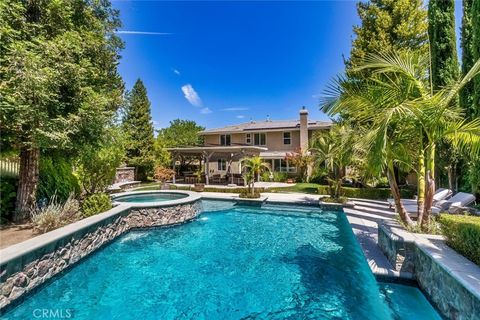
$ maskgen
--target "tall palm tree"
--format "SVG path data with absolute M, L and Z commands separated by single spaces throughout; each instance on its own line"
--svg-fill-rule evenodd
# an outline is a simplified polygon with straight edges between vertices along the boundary
M 250 192 L 251 192 L 252 196 L 254 195 L 254 185 L 255 177 L 258 181 L 260 174 L 266 171 L 270 172 L 270 163 L 264 162 L 262 158 L 258 156 L 254 156 L 252 157 L 246 157 L 241 159 L 240 161 L 242 168 L 246 169 L 244 176 Z
M 386 170 L 395 200 L 397 210 L 405 224 L 412 224 L 401 203 L 392 174 L 392 165 L 396 163 L 416 168 L 419 181 L 418 197 L 419 219 L 422 225 L 428 225 L 435 186 L 434 176 L 435 168 L 435 152 L 436 144 L 443 140 L 448 142 L 462 152 L 472 155 L 480 154 L 480 118 L 467 122 L 463 110 L 451 103 L 462 87 L 480 73 L 480 59 L 463 79 L 452 85 L 434 92 L 431 85 L 429 57 L 416 52 L 405 52 L 377 55 L 370 55 L 358 69 L 363 70 L 367 69 L 373 74 L 370 78 L 354 83 L 340 77 L 330 89 L 322 105 L 322 109 L 329 114 L 343 114 L 354 119 L 359 127 L 363 128 L 368 133 L 359 138 L 374 157 Z

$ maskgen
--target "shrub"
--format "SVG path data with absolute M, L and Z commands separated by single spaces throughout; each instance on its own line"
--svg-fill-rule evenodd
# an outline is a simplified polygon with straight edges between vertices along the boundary
M 265 171 L 265 173 L 264 171 L 261 175 L 261 181 L 266 181 L 266 182 L 270 181 L 270 172 Z
M 345 197 L 334 198 L 330 197 L 323 197 L 325 198 L 321 198 L 321 202 L 332 203 L 336 203 L 343 204 L 347 203 L 348 199 Z
M 440 216 L 439 222 L 442 229 L 442 233 L 447 237 L 447 244 L 458 252 L 478 265 L 480 265 L 480 217 L 475 216 L 453 215 L 444 214 Z
M 0 221 L 10 220 L 12 218 L 15 207 L 16 193 L 17 186 L 18 180 L 15 176 L 10 176 L 4 177 L 3 175 L 0 179 Z
M 88 217 L 99 213 L 104 212 L 112 208 L 111 198 L 107 194 L 103 193 L 98 193 L 90 196 L 85 199 L 82 204 L 82 211 L 85 217 Z
M 288 174 L 284 172 L 274 172 L 273 174 L 273 178 L 274 182 L 286 182 L 286 181 L 288 178 Z
M 32 222 L 35 232 L 44 233 L 74 222 L 81 218 L 81 214 L 79 208 L 79 202 L 74 197 L 72 192 L 63 204 L 59 202 L 55 194 L 51 197 L 49 203 L 44 207 L 35 209 L 32 213 Z
M 173 179 L 174 175 L 175 175 L 175 171 L 171 169 L 161 166 L 156 166 L 154 172 L 154 177 L 153 175 L 154 180 L 161 182 L 165 182 L 169 180 Z
M 245 189 L 239 193 L 239 197 L 242 198 L 253 199 L 260 198 L 260 191 L 259 193 L 256 189 L 253 194 L 249 190 Z
M 342 196 L 349 198 L 379 199 L 385 199 L 393 197 L 389 188 L 361 188 L 345 187 L 341 187 L 340 192 Z M 413 198 L 415 191 L 410 189 L 401 189 L 401 198 Z M 327 185 L 322 185 L 318 187 L 318 193 L 321 195 L 329 195 L 329 190 Z
M 71 193 L 77 196 L 80 192 L 80 188 L 77 177 L 73 173 L 72 165 L 65 159 L 60 157 L 40 157 L 39 176 L 39 182 L 37 196 L 39 200 L 43 199 L 50 200 L 55 194 L 55 198 L 60 201 L 66 201 Z

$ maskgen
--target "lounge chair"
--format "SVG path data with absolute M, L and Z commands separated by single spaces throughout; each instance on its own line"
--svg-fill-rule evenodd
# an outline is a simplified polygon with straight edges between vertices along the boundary
M 433 197 L 433 201 L 434 205 L 438 202 L 447 199 L 452 195 L 452 191 L 450 189 L 440 188 L 438 189 L 437 189 Z M 417 200 L 415 199 L 401 199 L 402 204 L 405 206 L 413 205 L 417 205 Z M 396 205 L 395 204 L 394 199 L 389 199 L 387 200 L 391 209 L 392 208 Z
M 453 214 L 457 213 L 464 207 L 475 202 L 476 198 L 473 194 L 466 193 L 462 192 L 459 192 L 451 198 L 447 200 L 441 200 L 436 202 L 432 208 L 432 214 L 438 214 L 446 211 L 449 213 Z M 417 209 L 418 209 L 417 205 L 405 205 L 406 211 L 411 215 L 415 216 L 417 213 Z

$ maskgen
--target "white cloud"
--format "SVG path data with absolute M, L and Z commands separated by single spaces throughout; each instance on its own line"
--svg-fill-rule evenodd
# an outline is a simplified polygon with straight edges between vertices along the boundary
M 243 115 L 237 115 L 236 118 L 241 119 L 245 118 L 245 116 Z
M 115 32 L 115 33 L 119 34 L 123 34 L 140 35 L 170 35 L 173 33 L 157 32 L 151 32 L 141 31 L 124 30 L 120 30 Z
M 322 95 L 320 94 L 316 94 L 312 95 L 313 100 L 314 99 L 318 99 L 322 97 Z
M 207 107 L 203 108 L 200 110 L 201 115 L 202 114 L 208 114 L 212 113 L 212 110 Z
M 180 75 L 181 74 L 179 70 L 175 69 L 172 69 L 172 70 L 175 74 Z
M 184 94 L 185 97 L 190 104 L 197 107 L 202 107 L 203 105 L 201 100 L 199 96 L 192 86 L 191 84 L 187 84 L 183 86 L 182 85 L 181 89 Z
M 223 111 L 242 111 L 249 110 L 249 108 L 247 107 L 229 107 L 231 108 L 226 108 L 220 109 Z

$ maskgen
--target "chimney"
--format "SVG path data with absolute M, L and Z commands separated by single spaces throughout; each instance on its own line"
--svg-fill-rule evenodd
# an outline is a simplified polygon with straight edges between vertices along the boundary
M 300 111 L 300 149 L 302 153 L 306 152 L 308 149 L 308 110 L 307 110 L 304 105 Z

